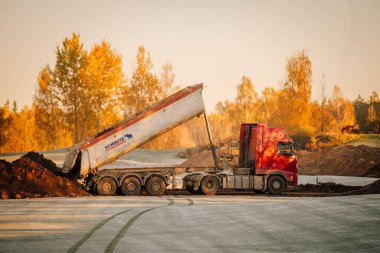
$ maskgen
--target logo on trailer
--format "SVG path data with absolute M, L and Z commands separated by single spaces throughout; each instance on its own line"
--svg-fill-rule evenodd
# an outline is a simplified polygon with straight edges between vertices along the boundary
M 132 139 L 133 139 L 133 135 L 131 134 L 126 134 L 123 136 L 129 139 L 129 140 Z
M 121 137 L 118 139 L 104 146 L 107 152 L 108 151 L 113 150 L 115 148 L 125 143 L 126 143 L 126 139 L 130 140 L 133 139 L 133 135 L 131 134 L 126 134 L 122 137 Z

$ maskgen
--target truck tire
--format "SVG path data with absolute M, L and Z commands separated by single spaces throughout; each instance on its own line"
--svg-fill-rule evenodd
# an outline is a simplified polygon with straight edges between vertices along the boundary
M 106 196 L 111 196 L 115 194 L 117 189 L 117 184 L 113 178 L 109 177 L 104 177 L 100 179 L 96 186 L 96 189 L 99 195 Z
M 127 177 L 123 180 L 123 181 L 120 188 L 121 188 L 122 194 L 126 196 L 134 196 L 139 195 L 141 188 L 141 184 L 139 179 L 135 177 L 131 176 Z
M 276 175 L 272 175 L 274 176 L 270 176 L 268 180 L 268 192 L 271 194 L 282 194 L 285 188 L 285 183 L 284 179 L 280 176 Z
M 219 189 L 219 182 L 217 178 L 213 176 L 207 176 L 202 179 L 200 187 L 202 191 L 205 195 L 215 195 Z
M 154 176 L 152 177 L 151 177 L 147 180 L 145 188 L 147 192 L 150 196 L 161 196 L 165 191 L 166 186 L 163 178 L 158 176 Z

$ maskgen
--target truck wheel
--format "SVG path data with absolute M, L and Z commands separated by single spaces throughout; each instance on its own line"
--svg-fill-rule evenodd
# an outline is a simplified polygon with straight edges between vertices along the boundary
M 106 196 L 111 196 L 115 194 L 117 189 L 117 185 L 114 179 L 113 179 L 109 177 L 105 177 L 101 179 L 100 179 L 96 186 L 96 189 L 99 195 Z
M 139 195 L 139 193 L 141 189 L 141 184 L 139 179 L 131 176 L 124 179 L 121 186 L 121 190 L 124 196 L 132 196 Z
M 153 176 L 147 180 L 146 186 L 145 188 L 149 195 L 154 196 L 161 196 L 165 191 L 166 185 L 165 187 L 165 182 L 163 178 L 157 176 Z
M 205 195 L 215 195 L 219 189 L 219 183 L 218 179 L 212 176 L 207 176 L 202 179 L 202 181 L 200 187 L 202 191 Z
M 268 182 L 268 192 L 272 194 L 280 194 L 284 191 L 285 187 L 285 183 L 284 179 L 280 176 L 274 175 L 276 176 L 270 176 Z

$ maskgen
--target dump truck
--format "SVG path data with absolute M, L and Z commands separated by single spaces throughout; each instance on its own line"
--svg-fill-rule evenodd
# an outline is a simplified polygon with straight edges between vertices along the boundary
M 175 178 L 178 172 L 203 171 L 186 175 L 183 180 L 183 187 L 193 193 L 202 192 L 209 195 L 214 194 L 220 189 L 247 189 L 267 191 L 274 193 L 280 193 L 286 188 L 295 187 L 297 183 L 297 163 L 291 145 L 291 140 L 281 128 L 268 128 L 262 124 L 241 124 L 240 138 L 239 168 L 235 168 L 232 176 L 223 172 L 226 163 L 217 157 L 202 96 L 203 84 L 197 84 L 183 89 L 151 106 L 142 111 L 135 114 L 90 138 L 68 149 L 61 172 L 69 177 L 82 180 L 85 189 L 96 192 L 100 195 L 113 195 L 118 191 L 125 195 L 138 195 L 143 188 L 149 195 L 158 196 L 163 194 L 167 186 L 171 183 L 175 184 Z M 160 135 L 195 117 L 203 115 L 215 166 L 210 167 L 194 168 L 174 166 L 131 168 L 121 168 L 103 169 L 102 167 L 113 162 L 122 156 L 134 150 Z M 268 156 L 272 156 L 272 160 Z

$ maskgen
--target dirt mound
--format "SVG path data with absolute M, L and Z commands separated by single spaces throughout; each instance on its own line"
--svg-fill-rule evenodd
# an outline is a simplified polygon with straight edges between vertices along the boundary
M 204 150 L 200 152 L 193 155 L 187 160 L 183 163 L 180 165 L 183 167 L 213 167 L 215 166 L 213 158 L 212 151 L 210 150 Z M 220 147 L 215 150 L 216 153 L 219 158 L 229 158 L 228 163 L 229 167 L 233 168 L 238 166 L 239 160 L 238 162 L 238 158 L 234 153 L 234 156 L 231 156 L 231 154 L 227 146 L 222 146 L 224 147 Z
M 30 152 L 17 160 L 11 163 L 4 160 L 0 160 L 0 190 L 1 194 L 0 198 L 4 199 L 13 198 L 19 199 L 20 198 L 53 197 L 60 197 L 65 196 L 69 197 L 84 196 L 90 195 L 84 190 L 83 190 L 80 184 L 69 179 L 55 175 L 53 171 L 58 172 L 59 168 L 50 160 L 46 159 L 37 153 L 33 152 Z
M 348 145 L 344 146 L 327 148 L 317 152 L 298 151 L 297 154 L 300 175 L 328 175 L 351 176 L 380 177 L 380 148 L 370 147 L 363 145 L 357 146 Z
M 23 156 L 29 158 L 33 161 L 41 165 L 45 168 L 49 170 L 58 176 L 63 176 L 62 172 L 61 174 L 61 169 L 51 160 L 50 159 L 46 159 L 43 155 L 36 152 L 30 151 L 30 152 Z
M 355 195 L 372 194 L 380 194 L 380 180 L 378 180 L 372 183 L 362 187 L 363 188 L 358 189 L 348 192 L 346 192 L 340 195 Z
M 339 184 L 334 183 L 332 182 L 328 182 L 330 183 L 311 184 L 299 185 L 297 190 L 295 191 L 300 192 L 309 192 L 328 193 L 341 193 L 348 192 L 361 189 L 364 187 L 360 186 L 350 186 Z
M 214 163 L 212 153 L 210 150 L 204 150 L 194 155 L 187 160 L 183 163 L 182 162 L 181 166 L 186 167 L 214 167 Z
M 303 185 L 299 185 L 297 189 L 291 191 L 291 193 L 294 193 L 298 195 L 307 194 L 310 196 L 319 196 L 317 194 L 325 194 L 325 196 L 340 196 L 355 195 L 376 194 L 380 194 L 380 179 L 370 184 L 363 186 L 349 186 L 340 184 L 332 183 L 310 184 Z

